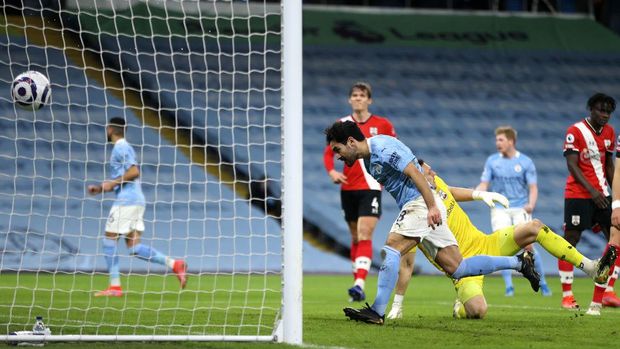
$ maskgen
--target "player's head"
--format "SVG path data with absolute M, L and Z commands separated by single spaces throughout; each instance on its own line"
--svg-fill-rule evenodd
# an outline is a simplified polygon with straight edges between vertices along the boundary
M 349 121 L 345 121 L 343 122 L 337 121 L 325 130 L 326 142 L 332 149 L 335 153 L 339 155 L 339 159 L 345 162 L 348 166 L 352 166 L 356 160 L 363 157 L 360 147 L 360 143 L 364 141 L 365 137 L 360 129 L 355 122 Z
M 590 97 L 587 103 L 587 107 L 590 112 L 590 121 L 596 126 L 601 127 L 607 123 L 611 115 L 615 110 L 616 104 L 615 100 L 611 97 L 602 93 L 596 93 Z
M 125 129 L 126 123 L 124 118 L 118 117 L 113 117 L 108 121 L 107 128 L 107 135 L 108 141 L 112 141 L 113 137 L 116 138 L 123 138 L 125 134 Z
M 498 126 L 495 131 L 495 140 L 497 149 L 500 153 L 505 154 L 515 149 L 516 145 L 517 137 L 517 131 L 510 126 Z
M 369 83 L 365 82 L 357 82 L 350 87 L 349 96 L 349 102 L 354 112 L 363 112 L 368 110 L 368 108 L 372 102 L 372 89 Z
M 418 164 L 422 167 L 423 173 L 428 182 L 434 185 L 435 183 L 435 179 L 436 173 L 428 163 L 427 163 L 422 159 L 418 159 Z

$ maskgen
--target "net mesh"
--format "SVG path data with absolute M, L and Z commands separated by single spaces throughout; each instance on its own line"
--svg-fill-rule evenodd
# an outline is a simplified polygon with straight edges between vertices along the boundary
M 41 315 L 54 334 L 177 335 L 272 335 L 281 303 L 281 240 L 280 219 L 281 135 L 280 7 L 260 2 L 126 1 L 98 2 L 94 1 L 68 1 L 60 9 L 37 0 L 6 4 L 0 14 L 0 92 L 0 196 L 0 333 L 31 329 L 36 315 Z M 107 288 L 109 280 L 102 242 L 109 211 L 115 199 L 113 193 L 89 196 L 86 187 L 110 178 L 108 164 L 113 145 L 106 140 L 106 121 L 115 116 L 127 120 L 126 138 L 136 151 L 141 171 L 140 179 L 147 203 L 142 243 L 172 258 L 188 262 L 189 282 L 183 291 L 170 267 L 132 257 L 122 238 L 117 242 L 123 297 L 95 297 L 93 292 Z M 21 110 L 10 98 L 11 83 L 18 74 L 28 70 L 40 71 L 51 80 L 51 103 L 39 110 Z

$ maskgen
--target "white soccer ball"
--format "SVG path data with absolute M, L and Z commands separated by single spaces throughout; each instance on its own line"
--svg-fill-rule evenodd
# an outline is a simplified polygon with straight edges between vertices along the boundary
M 51 92 L 50 82 L 46 76 L 36 71 L 28 71 L 17 76 L 12 83 L 11 95 L 14 103 L 23 108 L 37 110 L 49 103 Z

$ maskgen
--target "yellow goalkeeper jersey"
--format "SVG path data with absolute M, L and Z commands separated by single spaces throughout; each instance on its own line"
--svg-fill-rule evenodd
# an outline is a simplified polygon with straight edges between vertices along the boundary
M 448 186 L 439 176 L 435 176 L 436 192 L 443 202 L 447 211 L 447 216 L 448 226 L 457 240 L 461 253 L 464 257 L 468 257 L 477 254 L 482 246 L 486 245 L 485 243 L 488 236 L 476 228 L 467 215 L 459 205 L 451 193 Z

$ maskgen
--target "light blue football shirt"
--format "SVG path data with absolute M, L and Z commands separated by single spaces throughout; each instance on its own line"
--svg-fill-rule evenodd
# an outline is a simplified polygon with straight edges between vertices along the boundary
M 537 183 L 537 175 L 535 166 L 532 160 L 524 154 L 517 152 L 515 156 L 511 158 L 504 157 L 499 152 L 488 157 L 481 177 L 481 181 L 490 183 L 490 190 L 500 193 L 507 197 L 510 203 L 510 208 L 520 208 L 524 206 L 528 203 L 529 185 Z M 502 205 L 496 205 L 496 208 L 503 209 Z
M 130 168 L 135 165 L 138 166 L 138 164 L 133 147 L 124 139 L 120 139 L 115 144 L 112 150 L 109 166 L 112 180 L 113 179 L 120 177 Z M 114 189 L 116 195 L 116 199 L 114 205 L 124 206 L 135 205 L 145 205 L 145 200 L 139 179 L 135 179 L 135 180 L 118 185 Z
M 417 159 L 409 147 L 396 138 L 385 135 L 378 135 L 367 139 L 370 151 L 370 160 L 364 160 L 366 169 L 395 199 L 400 209 L 407 203 L 421 196 L 421 194 L 411 179 L 402 172 L 410 162 L 421 172 L 422 170 Z

